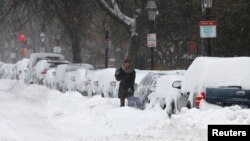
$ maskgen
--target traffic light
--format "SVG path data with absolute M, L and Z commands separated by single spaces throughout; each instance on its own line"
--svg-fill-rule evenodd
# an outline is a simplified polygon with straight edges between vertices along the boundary
M 19 36 L 19 40 L 22 44 L 23 43 L 26 41 L 26 38 L 24 34 L 20 34 Z

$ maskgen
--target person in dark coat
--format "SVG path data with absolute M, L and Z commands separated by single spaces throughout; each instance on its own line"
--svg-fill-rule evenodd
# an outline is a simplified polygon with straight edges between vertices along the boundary
M 136 74 L 134 69 L 133 69 L 131 61 L 129 59 L 125 59 L 122 65 L 123 66 L 118 69 L 117 69 L 115 73 L 115 77 L 117 81 L 120 81 L 119 88 L 118 97 L 120 100 L 120 107 L 125 106 L 125 99 L 130 96 L 133 96 L 134 90 L 134 85 Z

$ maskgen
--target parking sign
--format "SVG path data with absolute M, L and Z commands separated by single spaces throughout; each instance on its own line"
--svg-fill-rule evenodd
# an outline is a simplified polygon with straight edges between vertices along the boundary
M 61 52 L 61 47 L 57 46 L 53 47 L 53 52 L 56 53 L 60 54 Z
M 156 34 L 154 33 L 150 33 L 152 34 L 147 34 L 147 46 L 150 47 L 156 47 L 157 46 L 156 39 Z
M 218 35 L 216 33 L 216 27 L 217 25 L 216 21 L 200 21 L 200 37 L 203 38 L 214 38 Z

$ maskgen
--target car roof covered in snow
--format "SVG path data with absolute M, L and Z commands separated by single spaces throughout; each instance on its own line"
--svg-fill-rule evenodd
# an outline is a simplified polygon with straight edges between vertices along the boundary
M 47 60 L 63 60 L 65 59 L 63 55 L 59 54 L 51 53 L 32 53 L 30 57 L 29 64 L 30 69 L 32 66 L 36 65 L 36 63 L 40 60 L 46 59 Z
M 233 86 L 241 86 L 241 87 L 246 89 L 250 89 L 250 57 L 239 57 L 227 58 L 205 57 L 199 57 L 195 59 L 186 72 L 182 82 L 182 92 L 188 91 L 192 93 L 196 88 L 198 91 L 207 87 L 212 87 Z
M 79 66 L 81 68 L 94 69 L 94 67 L 92 65 L 84 63 L 72 63 L 74 64 L 69 64 L 69 66 L 77 66 L 75 67 Z

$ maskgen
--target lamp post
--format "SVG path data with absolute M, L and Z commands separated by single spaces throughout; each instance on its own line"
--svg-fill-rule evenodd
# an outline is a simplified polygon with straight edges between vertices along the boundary
M 206 20 L 209 21 L 210 19 L 210 15 L 212 7 L 212 0 L 201 0 L 202 13 Z M 207 44 L 207 56 L 212 56 L 212 51 L 211 42 L 211 38 L 207 37 L 209 38 L 206 38 Z
M 42 31 L 40 35 L 41 43 L 41 47 L 40 52 L 45 52 L 45 35 Z
M 149 28 L 149 32 L 147 36 L 147 46 L 151 48 L 150 51 L 151 49 L 151 70 L 154 70 L 154 49 L 156 46 L 156 36 L 154 28 L 155 18 L 158 14 L 157 8 L 156 5 L 155 0 L 148 0 L 147 6 L 146 8 L 148 12 Z
M 108 68 L 108 49 L 110 48 L 111 44 L 111 40 L 109 35 L 110 33 L 111 19 L 110 15 L 106 14 L 104 21 L 105 38 L 105 47 L 104 45 L 105 49 L 105 68 Z

